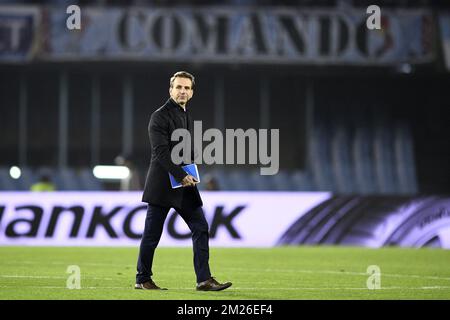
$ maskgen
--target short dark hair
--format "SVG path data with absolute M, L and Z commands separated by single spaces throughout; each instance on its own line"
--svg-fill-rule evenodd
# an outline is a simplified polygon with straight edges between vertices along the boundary
M 195 84 L 195 77 L 191 74 L 185 71 L 177 71 L 170 79 L 170 87 L 173 87 L 173 83 L 175 79 L 176 78 L 178 77 L 190 79 L 192 83 L 192 89 L 194 88 Z

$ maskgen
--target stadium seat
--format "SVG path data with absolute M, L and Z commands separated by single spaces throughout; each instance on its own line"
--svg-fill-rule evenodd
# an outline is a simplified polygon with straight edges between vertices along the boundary
M 31 186 L 36 182 L 37 182 L 37 178 L 35 174 L 32 169 L 28 168 L 21 168 L 21 176 L 17 181 L 17 189 L 23 191 L 25 191 L 30 190 Z
M 355 136 L 353 142 L 353 146 L 352 150 L 354 162 L 355 182 L 355 188 L 362 194 L 372 194 L 376 192 L 377 188 L 377 183 L 375 175 L 375 169 L 372 142 L 372 136 L 370 130 L 367 126 L 359 125 L 355 131 Z
M 3 190 L 13 191 L 18 189 L 17 184 L 17 180 L 11 178 L 9 171 L 11 169 L 4 167 L 0 167 L 0 189 Z
M 203 175 L 204 177 L 203 169 L 208 174 L 215 178 L 216 181 L 220 190 L 232 190 L 232 187 L 228 178 L 228 174 L 224 172 L 224 170 L 220 168 L 206 169 L 207 170 L 200 168 L 200 178 L 201 180 Z
M 70 168 L 62 168 L 57 171 L 58 180 L 60 184 L 58 187 L 58 190 L 82 190 L 81 186 L 79 182 L 79 178 L 77 174 L 74 169 Z
M 276 175 L 272 176 L 271 175 L 272 190 L 281 191 L 292 191 L 296 190 L 296 188 L 295 184 L 292 180 L 291 177 L 292 173 L 290 173 L 284 170 L 280 170 Z
M 249 170 L 248 174 L 249 184 L 249 190 L 256 191 L 266 191 L 271 190 L 273 189 L 272 176 L 265 175 L 261 175 L 260 169 L 259 168 L 257 169 L 253 169 Z
M 389 194 L 398 193 L 397 183 L 397 178 L 395 168 L 395 160 L 393 150 L 393 137 L 391 127 L 388 125 L 379 123 L 375 128 L 375 137 L 374 142 L 375 159 L 376 175 L 379 187 L 378 193 Z
M 331 139 L 333 173 L 335 177 L 336 185 L 336 192 L 346 194 L 355 192 L 353 170 L 353 159 L 351 156 L 351 142 L 350 135 L 343 124 L 339 124 L 335 129 Z
M 87 190 L 96 191 L 103 190 L 102 183 L 96 178 L 94 176 L 92 172 L 92 169 L 88 168 L 81 168 L 78 173 L 80 178 L 79 184 L 80 182 L 80 189 L 83 190 Z
M 309 139 L 309 166 L 312 170 L 313 178 L 318 191 L 331 191 L 336 190 L 334 185 L 331 162 L 329 135 L 324 125 L 319 125 L 314 130 Z
M 395 154 L 396 168 L 398 179 L 398 183 L 399 193 L 406 194 L 413 194 L 418 192 L 417 182 L 415 168 L 415 164 L 412 138 L 410 130 L 405 124 L 398 124 L 395 129 L 395 139 L 394 143 L 395 147 Z
M 238 169 L 237 169 L 230 171 L 228 174 L 228 179 L 230 183 L 231 190 L 253 190 L 254 187 L 252 183 L 249 178 L 250 175 L 248 174 L 246 170 Z
M 291 183 L 293 187 L 293 191 L 317 191 L 312 179 L 311 175 L 307 172 L 299 171 L 301 170 L 297 170 L 290 174 L 291 182 Z

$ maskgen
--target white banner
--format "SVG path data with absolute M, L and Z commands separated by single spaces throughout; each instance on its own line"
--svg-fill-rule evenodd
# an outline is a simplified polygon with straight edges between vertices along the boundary
M 42 193 L 20 192 L 0 192 L 0 245 L 55 246 L 138 246 L 143 231 L 147 204 L 140 202 L 142 192 L 62 192 Z M 331 197 L 330 193 L 278 192 L 202 192 L 204 211 L 210 227 L 210 245 L 214 247 L 273 247 L 285 231 L 304 213 Z M 179 215 L 172 210 L 166 220 L 160 246 L 192 246 L 189 229 Z
M 121 61 L 125 60 L 238 63 L 277 63 L 355 65 L 389 65 L 399 63 L 433 63 L 435 56 L 433 45 L 435 33 L 432 13 L 428 10 L 382 10 L 380 29 L 369 30 L 365 24 L 369 16 L 364 8 L 311 10 L 313 9 L 276 7 L 268 9 L 243 8 L 238 10 L 232 7 L 178 8 L 145 8 L 137 7 L 108 9 L 88 7 L 81 7 L 81 29 L 74 31 L 66 29 L 67 14 L 57 9 L 50 10 L 48 25 L 48 46 L 40 58 L 52 61 L 90 60 L 95 61 Z

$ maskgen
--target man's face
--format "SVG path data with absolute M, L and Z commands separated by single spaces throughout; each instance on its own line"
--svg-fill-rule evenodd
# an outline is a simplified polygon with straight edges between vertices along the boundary
M 177 77 L 176 77 L 173 82 L 172 87 L 169 88 L 169 93 L 171 98 L 177 103 L 182 106 L 185 106 L 188 101 L 192 98 L 193 94 L 192 84 L 191 80 L 187 78 Z

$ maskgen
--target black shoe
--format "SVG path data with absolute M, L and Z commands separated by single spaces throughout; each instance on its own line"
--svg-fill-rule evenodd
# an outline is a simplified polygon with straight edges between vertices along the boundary
M 144 283 L 136 284 L 135 285 L 135 289 L 150 290 L 167 290 L 167 288 L 161 288 L 154 283 L 153 280 L 150 279 L 150 280 Z
M 211 278 L 207 280 L 197 284 L 196 290 L 201 291 L 220 291 L 228 288 L 233 284 L 230 282 L 224 283 L 222 284 L 218 282 L 212 277 Z

